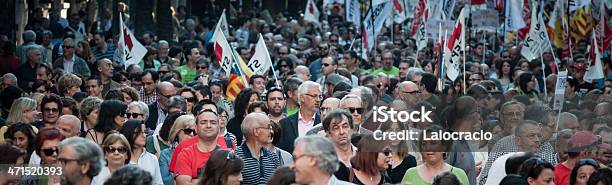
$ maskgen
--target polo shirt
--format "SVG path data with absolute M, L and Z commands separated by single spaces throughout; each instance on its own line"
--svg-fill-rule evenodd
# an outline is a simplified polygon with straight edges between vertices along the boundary
M 179 143 L 176 147 L 172 156 L 171 159 L 169 166 L 169 171 L 172 172 L 176 172 L 175 167 L 177 163 L 177 159 L 180 154 L 182 151 L 184 149 L 197 144 L 200 138 L 196 135 L 184 141 Z M 227 149 L 230 147 L 227 147 L 225 140 L 223 136 L 218 136 L 217 139 L 217 145 L 221 147 L 221 149 Z M 235 149 L 235 147 L 231 149 Z
M 280 161 L 277 155 L 274 155 L 272 152 L 265 148 L 261 148 L 261 155 L 259 159 L 255 158 L 250 151 L 246 144 L 242 144 L 241 146 L 236 149 L 235 154 L 243 160 L 244 164 L 244 168 L 242 172 L 243 180 L 240 184 L 266 184 L 267 180 L 271 177 L 278 167 L 280 167 Z

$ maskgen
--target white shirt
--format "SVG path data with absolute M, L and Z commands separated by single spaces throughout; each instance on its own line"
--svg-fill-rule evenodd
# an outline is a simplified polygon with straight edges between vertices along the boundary
M 495 185 L 500 184 L 503 178 L 507 175 L 505 169 L 506 161 L 512 156 L 522 152 L 511 152 L 511 153 L 503 155 L 496 159 L 492 164 L 488 172 L 488 177 L 485 183 L 485 185 Z M 487 162 L 483 162 L 484 165 Z
M 103 185 L 111 176 L 111 174 L 109 168 L 106 166 L 102 168 L 98 175 L 97 175 L 92 179 L 91 184 L 92 185 Z
M 150 173 L 153 179 L 152 184 L 155 185 L 163 185 L 162 177 L 161 176 L 159 163 L 158 159 L 155 155 L 148 152 L 143 148 L 143 152 L 140 156 L 138 160 L 137 164 L 130 161 L 130 164 L 134 164 L 141 168 Z
M 299 137 L 305 136 L 307 132 L 313 128 L 316 114 L 314 114 L 309 122 L 306 122 L 303 118 L 301 114 L 301 111 L 298 111 L 298 131 Z
M 32 153 L 30 157 L 29 164 L 33 165 L 37 165 L 41 164 L 41 160 L 40 156 L 37 155 L 36 152 L 32 152 Z
M 159 104 L 158 103 L 157 108 L 158 115 L 157 124 L 154 133 L 155 135 L 159 135 L 159 131 L 160 131 L 164 121 L 167 115 L 166 114 L 161 108 Z
M 63 68 L 65 73 L 73 73 L 74 70 L 75 56 L 73 55 L 70 60 L 65 60 L 67 59 L 63 58 Z

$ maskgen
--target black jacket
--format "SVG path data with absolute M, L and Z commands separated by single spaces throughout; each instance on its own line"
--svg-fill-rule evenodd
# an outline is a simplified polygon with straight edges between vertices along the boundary
M 281 130 L 281 134 L 277 147 L 286 151 L 290 153 L 292 153 L 294 149 L 294 143 L 295 139 L 299 136 L 298 129 L 298 118 L 299 112 L 297 113 L 292 115 L 281 120 L 280 121 Z M 315 126 L 320 123 L 321 123 L 320 114 L 317 112 L 315 115 L 315 119 L 313 127 L 314 126 Z

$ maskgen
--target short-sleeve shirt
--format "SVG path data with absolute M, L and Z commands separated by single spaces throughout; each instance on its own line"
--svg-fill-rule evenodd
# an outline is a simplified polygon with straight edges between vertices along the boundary
M 177 163 L 177 159 L 182 150 L 187 148 L 193 145 L 197 145 L 199 138 L 198 136 L 194 136 L 182 142 L 177 145 L 171 158 L 171 160 L 169 166 L 169 171 L 172 172 L 176 172 L 175 167 Z M 220 136 L 218 137 L 217 138 L 217 145 L 221 147 L 221 149 L 227 149 L 229 148 L 226 143 L 224 137 Z M 232 150 L 236 148 L 234 147 L 236 146 L 232 147 Z
M 181 153 L 179 153 L 176 161 L 175 172 L 174 176 L 187 175 L 194 179 L 198 178 L 198 173 L 202 170 L 206 163 L 209 158 L 215 150 L 207 152 L 202 151 L 198 149 L 197 144 L 195 144 L 183 149 Z
M 261 148 L 261 155 L 258 159 L 253 156 L 246 144 L 243 144 L 237 148 L 235 152 L 244 162 L 244 168 L 242 172 L 243 178 L 242 184 L 266 184 L 267 180 L 271 177 L 278 167 L 280 167 L 280 160 L 277 155 L 265 148 Z
M 183 65 L 175 69 L 180 73 L 182 83 L 186 84 L 190 82 L 195 80 L 196 75 L 197 71 L 194 67 L 194 69 L 189 68 L 187 65 Z
M 555 166 L 554 173 L 555 185 L 565 185 L 569 184 L 569 176 L 572 169 L 570 169 L 561 163 L 560 163 Z
M 429 183 L 422 179 L 422 178 L 418 173 L 417 167 L 413 167 L 413 168 L 408 169 L 402 180 L 402 184 L 423 185 L 431 185 L 431 183 Z M 468 178 L 466 174 L 462 169 L 454 167 L 451 166 L 450 170 L 449 171 L 456 176 L 461 183 L 465 185 L 469 184 L 469 182 Z

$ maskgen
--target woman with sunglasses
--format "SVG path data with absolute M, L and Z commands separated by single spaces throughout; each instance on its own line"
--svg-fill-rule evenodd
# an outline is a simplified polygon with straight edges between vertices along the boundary
M 120 131 L 127 139 L 132 151 L 130 159 L 130 164 L 134 164 L 147 171 L 152 175 L 153 179 L 153 184 L 158 185 L 163 185 L 160 172 L 160 168 L 158 158 L 154 154 L 147 152 L 145 148 L 146 140 L 146 128 L 144 122 L 140 120 L 128 120 L 122 127 Z
M 57 159 L 59 152 L 57 148 L 58 144 L 65 138 L 60 132 L 57 128 L 52 127 L 42 129 L 36 136 L 36 154 L 41 158 L 40 165 L 55 165 L 58 163 Z M 33 176 L 31 177 L 24 177 L 19 184 L 60 184 L 60 176 L 48 176 L 44 177 L 40 176 Z
M 26 97 L 22 97 L 15 100 L 12 104 L 4 125 L 4 126 L 0 127 L 0 140 L 0 144 L 4 144 L 4 134 L 7 130 L 9 126 L 18 123 L 25 123 L 31 126 L 35 133 L 39 130 L 31 124 L 37 119 L 38 113 L 36 106 L 37 105 L 36 101 L 30 98 Z
M 175 148 L 179 143 L 192 137 L 196 134 L 196 130 L 195 117 L 192 115 L 182 115 L 175 119 L 170 130 L 168 139 L 170 142 L 170 147 L 162 150 L 160 156 L 159 160 L 160 170 L 163 181 L 165 185 L 173 185 L 173 174 L 169 170 L 169 164 Z
M 392 149 L 391 166 L 387 170 L 388 175 L 391 179 L 391 183 L 400 183 L 405 173 L 408 169 L 416 166 L 417 164 L 415 156 L 411 155 L 410 152 L 416 152 L 416 146 L 411 141 L 405 140 L 390 140 L 390 148 Z M 395 132 L 397 133 L 406 130 L 406 126 L 402 123 L 398 122 L 387 121 L 387 122 L 382 122 L 378 129 L 384 132 Z
M 106 166 L 102 168 L 98 175 L 92 179 L 92 185 L 103 185 L 106 180 L 111 177 L 114 172 L 125 165 L 128 164 L 131 158 L 132 151 L 129 143 L 125 136 L 117 132 L 113 131 L 114 132 L 109 133 L 102 144 L 106 161 Z
M 522 163 L 519 172 L 520 176 L 531 185 L 554 185 L 554 169 L 553 165 L 538 158 L 531 158 Z M 585 183 L 586 185 L 586 180 Z
M 375 140 L 373 134 L 367 134 L 362 136 L 361 137 L 356 146 L 358 149 L 354 156 L 351 159 L 350 163 L 352 166 L 349 170 L 348 181 L 360 185 L 379 185 L 392 182 L 386 171 L 389 166 L 392 156 L 393 151 L 390 147 L 390 143 L 383 140 Z
M 445 162 L 448 145 L 447 141 L 443 140 L 424 140 L 424 138 L 421 134 L 417 145 L 422 156 L 422 160 L 421 164 L 415 167 L 408 169 L 402 180 L 402 184 L 423 185 L 431 185 L 435 176 L 443 172 L 449 172 L 454 174 L 458 178 L 461 183 L 466 185 L 470 183 L 466 174 L 462 169 L 455 167 Z M 431 133 L 443 130 L 440 126 L 434 125 L 425 129 L 426 132 Z
M 593 159 L 589 158 L 585 158 L 581 159 L 576 162 L 576 166 L 572 169 L 570 176 L 570 185 L 586 185 L 590 177 L 594 172 L 600 168 L 599 163 Z
M 195 90 L 193 88 L 189 87 L 185 87 L 178 90 L 178 94 L 183 97 L 184 97 L 187 102 L 187 108 L 186 112 L 192 112 L 192 110 L 194 106 L 198 101 Z
M 242 180 L 242 171 L 244 167 L 244 164 L 242 160 L 231 152 L 226 150 L 218 150 L 213 152 L 206 164 L 204 171 L 200 180 L 199 185 L 240 185 Z
M 108 133 L 112 131 L 116 131 L 120 129 L 127 120 L 126 117 L 126 113 L 127 105 L 120 101 L 116 100 L 104 100 L 101 104 L 99 114 L 97 118 L 97 124 L 91 129 L 87 130 L 86 138 L 91 140 L 99 144 L 102 144 L 103 140 Z

